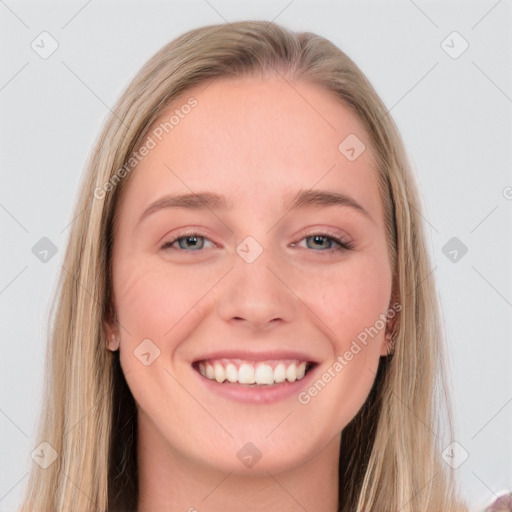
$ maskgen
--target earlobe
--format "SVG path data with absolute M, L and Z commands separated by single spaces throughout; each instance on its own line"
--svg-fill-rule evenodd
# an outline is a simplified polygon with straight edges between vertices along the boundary
M 109 350 L 113 352 L 119 349 L 119 337 L 114 334 L 112 334 L 110 339 L 108 339 L 107 347 L 108 349 Z
M 394 351 L 394 344 L 395 340 L 394 337 L 394 333 L 388 330 L 390 328 L 388 323 L 388 325 L 386 328 L 385 338 L 383 343 L 382 343 L 380 356 L 386 356 L 384 357 L 391 355 Z
M 113 352 L 119 349 L 120 341 L 120 336 L 118 319 L 116 310 L 112 302 L 109 301 L 106 314 L 103 319 L 103 330 L 106 340 L 106 349 Z
M 401 309 L 400 303 L 396 300 L 393 305 L 388 308 L 386 325 L 385 332 L 385 338 L 382 344 L 380 356 L 388 356 L 394 353 L 395 348 L 395 344 L 397 336 L 398 317 L 398 313 Z
M 103 322 L 105 337 L 106 335 L 106 348 L 113 352 L 119 349 L 120 339 L 119 333 L 117 327 L 117 325 L 113 322 L 105 321 Z

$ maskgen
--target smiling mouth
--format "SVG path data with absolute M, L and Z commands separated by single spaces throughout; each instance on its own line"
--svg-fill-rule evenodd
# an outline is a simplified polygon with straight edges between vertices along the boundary
M 206 379 L 226 384 L 241 384 L 247 386 L 273 386 L 288 382 L 292 383 L 301 380 L 316 364 L 316 363 L 294 359 L 261 361 L 252 361 L 240 359 L 230 359 L 222 358 L 197 361 L 192 364 L 193 368 L 201 374 Z

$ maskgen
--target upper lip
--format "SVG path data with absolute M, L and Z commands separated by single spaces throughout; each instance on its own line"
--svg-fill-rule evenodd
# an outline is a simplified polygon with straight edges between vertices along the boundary
M 253 352 L 245 350 L 236 350 L 220 351 L 211 352 L 194 359 L 194 363 L 210 359 L 240 359 L 250 361 L 288 360 L 294 360 L 305 361 L 310 363 L 317 364 L 316 358 L 302 352 L 294 350 L 285 350 L 287 351 L 274 350 Z

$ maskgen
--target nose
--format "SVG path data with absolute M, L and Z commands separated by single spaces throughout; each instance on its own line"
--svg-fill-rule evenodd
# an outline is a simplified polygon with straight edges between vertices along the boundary
M 217 312 L 224 321 L 234 325 L 245 326 L 254 330 L 268 329 L 283 323 L 291 322 L 296 315 L 298 298 L 294 294 L 283 269 L 274 257 L 271 250 L 265 249 L 255 261 L 249 263 L 239 256 L 235 256 L 234 268 L 228 273 L 223 283 L 217 306 Z

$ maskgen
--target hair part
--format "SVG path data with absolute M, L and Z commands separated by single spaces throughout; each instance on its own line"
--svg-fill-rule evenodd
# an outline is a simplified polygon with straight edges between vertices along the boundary
M 272 22 L 244 21 L 192 29 L 162 48 L 138 72 L 108 117 L 88 162 L 82 181 L 54 306 L 53 324 L 48 333 L 46 381 L 38 440 L 50 443 L 59 456 L 47 470 L 33 464 L 24 503 L 19 512 L 83 510 L 114 511 L 136 510 L 138 498 L 136 450 L 137 410 L 119 363 L 119 353 L 107 352 L 103 321 L 115 319 L 112 283 L 112 245 L 116 227 L 116 211 L 130 180 L 130 173 L 120 180 L 115 178 L 167 107 L 193 87 L 215 79 L 278 76 L 285 80 L 314 83 L 335 94 L 361 121 L 373 151 L 383 210 L 393 284 L 392 298 L 404 306 L 395 321 L 396 335 L 394 354 L 381 359 L 374 385 L 364 405 L 342 433 L 339 469 L 339 511 L 424 512 L 435 510 L 464 510 L 455 493 L 452 473 L 441 458 L 436 433 L 440 426 L 439 407 L 444 401 L 448 413 L 445 426 L 452 437 L 453 428 L 446 391 L 444 360 L 437 299 L 420 216 L 421 204 L 399 132 L 379 96 L 353 61 L 331 42 L 313 33 L 294 33 Z M 94 193 L 114 178 L 113 185 L 99 200 Z

